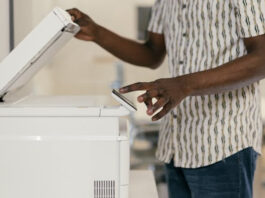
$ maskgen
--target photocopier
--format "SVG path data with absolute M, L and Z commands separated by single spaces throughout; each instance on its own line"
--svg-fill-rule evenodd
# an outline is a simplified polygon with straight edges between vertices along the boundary
M 128 115 L 129 111 L 125 106 L 109 107 L 89 105 L 89 98 L 85 96 L 53 97 L 27 97 L 12 99 L 12 95 L 19 91 L 53 55 L 81 29 L 78 25 L 72 22 L 70 14 L 59 8 L 55 8 L 0 64 L 0 95 L 1 99 L 0 106 L 0 198 L 128 198 L 129 172 L 129 146 L 128 133 L 126 129 L 120 129 L 120 118 Z

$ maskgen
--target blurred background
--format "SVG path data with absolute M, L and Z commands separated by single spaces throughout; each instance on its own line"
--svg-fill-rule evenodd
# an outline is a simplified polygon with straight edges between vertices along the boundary
M 24 89 L 30 94 L 43 95 L 91 95 L 99 97 L 108 105 L 118 105 L 111 97 L 110 94 L 112 88 L 117 88 L 123 85 L 140 81 L 151 81 L 168 76 L 167 60 L 158 70 L 144 69 L 130 65 L 119 60 L 94 44 L 73 39 L 61 50 L 58 53 L 28 84 Z M 32 29 L 44 17 L 56 6 L 66 9 L 75 7 L 80 9 L 89 15 L 99 24 L 119 34 L 132 39 L 136 39 L 140 42 L 146 39 L 146 29 L 151 13 L 151 7 L 155 0 L 47 0 L 43 1 L 37 0 L 0 0 L 0 22 L 1 27 L 0 38 L 0 61 L 8 54 L 10 49 L 17 45 Z M 145 114 L 145 106 L 137 104 L 139 111 L 130 118 L 132 126 L 131 133 L 131 169 L 150 169 L 154 171 L 159 192 L 160 198 L 167 198 L 167 192 L 163 170 L 163 165 L 154 158 L 157 141 L 159 127 L 159 123 L 151 123 L 149 118 Z M 260 198 L 264 197 L 265 191 L 265 158 L 260 156 L 257 169 L 255 183 L 255 198 Z M 265 121 L 265 83 L 261 81 L 262 101 L 262 109 L 264 121 Z M 129 96 L 136 103 L 136 97 L 138 93 L 134 93 Z

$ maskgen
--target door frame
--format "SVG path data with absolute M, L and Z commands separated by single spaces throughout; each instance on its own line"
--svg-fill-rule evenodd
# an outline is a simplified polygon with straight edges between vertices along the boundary
M 11 52 L 13 50 L 15 45 L 14 32 L 15 31 L 14 28 L 14 0 L 9 0 L 9 48 Z

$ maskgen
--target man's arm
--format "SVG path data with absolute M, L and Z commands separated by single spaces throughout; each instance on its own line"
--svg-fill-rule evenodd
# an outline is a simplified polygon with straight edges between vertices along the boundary
M 187 83 L 191 90 L 191 95 L 196 95 L 213 94 L 236 89 L 246 86 L 262 79 L 265 77 L 265 35 L 261 35 L 256 37 L 244 39 L 245 45 L 247 49 L 248 54 L 244 56 L 217 68 L 189 75 L 186 77 L 190 80 Z
M 121 59 L 126 62 L 136 65 L 154 69 L 160 66 L 165 57 L 166 53 L 164 37 L 162 34 L 149 33 L 149 39 L 144 43 L 139 43 L 122 37 L 116 34 L 97 24 L 88 16 L 77 9 L 71 9 L 67 11 L 72 15 L 73 21 L 80 25 L 81 31 L 75 36 L 79 39 L 87 41 L 92 41 L 96 43 L 115 56 Z
M 179 104 L 186 96 L 194 96 L 210 94 L 215 94 L 244 87 L 262 79 L 265 77 L 265 35 L 245 39 L 244 41 L 247 48 L 248 54 L 233 61 L 213 69 L 186 75 L 174 78 L 162 79 L 149 83 L 137 83 L 120 89 L 121 94 L 139 90 L 146 90 L 146 93 L 138 97 L 139 102 L 149 102 L 147 113 L 148 115 L 152 115 L 161 108 L 164 108 L 152 118 L 155 121 L 161 118 L 169 112 L 173 108 Z M 151 98 L 156 98 L 158 102 L 150 105 Z

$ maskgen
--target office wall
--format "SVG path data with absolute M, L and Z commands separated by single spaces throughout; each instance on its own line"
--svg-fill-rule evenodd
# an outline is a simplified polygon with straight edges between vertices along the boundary
M 96 45 L 92 43 L 84 42 L 73 39 L 68 45 L 59 52 L 49 65 L 44 68 L 36 77 L 33 82 L 35 92 L 39 94 L 64 94 L 109 95 L 111 83 L 115 80 L 115 65 L 119 60 L 112 56 Z M 35 0 L 15 0 L 15 24 L 16 32 L 15 37 L 17 43 L 56 5 L 65 9 L 73 7 L 79 8 L 90 15 L 96 22 L 120 34 L 133 39 L 137 36 L 136 30 L 137 26 L 136 21 L 136 9 L 137 5 L 152 5 L 154 0 L 75 0 L 47 0 L 43 1 Z M 140 81 L 148 81 L 167 76 L 167 64 L 165 63 L 159 70 L 155 71 L 134 67 L 128 64 L 124 65 L 125 73 L 125 84 Z M 261 82 L 261 89 L 263 97 L 265 99 L 265 83 Z M 265 104 L 264 111 L 265 113 Z
M 0 49 L 0 61 L 8 54 L 9 50 L 9 1 L 7 0 L 1 0 L 0 3 L 0 25 L 1 29 L 0 34 L 0 44 L 1 42 Z
M 110 96 L 110 86 L 116 78 L 116 69 L 115 65 L 120 61 L 93 43 L 85 42 L 74 39 L 64 47 L 56 56 L 35 78 L 32 82 L 34 92 L 38 94 L 69 95 L 69 94 L 80 95 L 101 95 Z M 152 5 L 155 0 L 89 0 L 47 0 L 43 1 L 35 0 L 15 0 L 15 8 L 16 44 L 54 7 L 58 6 L 64 9 L 75 7 L 79 8 L 83 11 L 88 14 L 98 23 L 124 36 L 135 39 L 137 35 L 137 5 Z M 125 84 L 132 83 L 138 81 L 148 81 L 167 76 L 167 64 L 163 65 L 160 69 L 155 71 L 147 69 L 137 68 L 128 64 L 124 64 Z M 140 112 L 145 112 L 143 104 L 140 108 Z M 144 113 L 139 114 L 146 118 Z M 114 102 L 110 97 L 110 103 Z M 132 98 L 136 99 L 133 94 Z

